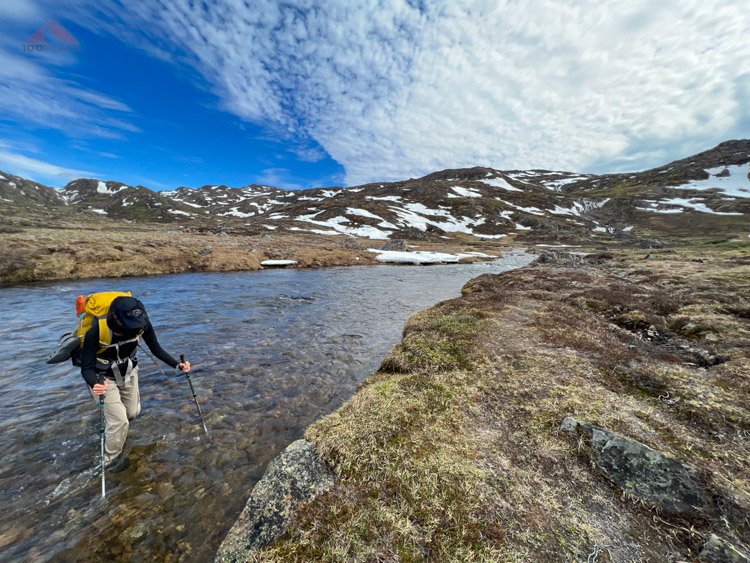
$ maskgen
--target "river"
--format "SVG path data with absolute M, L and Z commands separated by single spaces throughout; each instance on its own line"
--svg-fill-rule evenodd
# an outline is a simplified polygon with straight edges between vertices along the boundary
M 0 560 L 67 561 L 135 560 L 209 561 L 270 460 L 315 420 L 341 406 L 401 338 L 402 325 L 411 313 L 458 295 L 463 284 L 475 276 L 525 266 L 533 257 L 516 251 L 493 263 L 437 266 L 378 266 L 320 269 L 271 270 L 258 272 L 182 274 L 154 277 L 57 283 L 0 289 L 0 311 L 5 311 L 0 331 Z M 175 356 L 183 352 L 193 364 L 192 380 L 213 440 L 205 439 L 186 379 L 162 364 L 159 368 L 140 351 L 142 415 L 131 423 L 123 466 L 107 473 L 108 498 L 99 499 L 100 481 L 93 472 L 99 461 L 98 412 L 77 369 L 67 363 L 48 366 L 42 359 L 55 345 L 60 334 L 75 325 L 74 296 L 107 290 L 130 290 L 145 303 L 162 346 Z

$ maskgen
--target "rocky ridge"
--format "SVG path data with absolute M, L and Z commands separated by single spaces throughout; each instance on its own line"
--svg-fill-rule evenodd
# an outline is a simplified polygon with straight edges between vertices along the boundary
M 169 223 L 214 232 L 221 230 L 245 234 L 299 233 L 330 237 L 346 236 L 377 240 L 496 240 L 517 238 L 530 241 L 564 242 L 628 240 L 658 236 L 737 235 L 747 231 L 750 211 L 750 140 L 725 142 L 708 151 L 651 170 L 630 174 L 596 175 L 542 170 L 502 171 L 491 168 L 444 170 L 420 178 L 388 183 L 375 183 L 347 188 L 336 187 L 289 191 L 269 186 L 251 185 L 239 188 L 216 185 L 156 192 L 142 186 L 129 186 L 119 182 L 80 178 L 57 190 L 4 173 L 0 174 L 0 214 L 20 218 L 27 212 L 52 212 L 80 218 L 90 215 L 133 221 Z

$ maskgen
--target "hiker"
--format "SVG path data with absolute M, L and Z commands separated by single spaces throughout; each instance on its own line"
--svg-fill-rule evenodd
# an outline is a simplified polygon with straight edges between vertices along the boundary
M 179 368 L 185 373 L 190 372 L 190 361 L 178 362 L 160 346 L 143 304 L 138 299 L 128 296 L 120 296 L 111 301 L 105 322 L 93 322 L 86 333 L 79 354 L 82 376 L 90 387 L 95 400 L 104 395 L 104 414 L 106 421 L 106 434 L 104 464 L 111 465 L 123 450 L 129 427 L 129 421 L 137 416 L 141 411 L 138 378 L 138 363 L 135 352 L 141 337 L 153 354 L 172 368 Z M 101 327 L 106 327 L 110 334 L 101 335 Z

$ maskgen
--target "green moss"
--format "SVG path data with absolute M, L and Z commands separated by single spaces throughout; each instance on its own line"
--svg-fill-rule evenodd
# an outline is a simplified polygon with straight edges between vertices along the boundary
M 479 312 L 466 312 L 456 313 L 431 311 L 418 313 L 410 318 L 404 330 L 404 337 L 402 341 L 385 360 L 381 367 L 382 371 L 398 373 L 429 370 L 448 371 L 456 369 L 464 369 L 470 366 L 473 352 L 472 339 L 481 332 L 486 315 Z

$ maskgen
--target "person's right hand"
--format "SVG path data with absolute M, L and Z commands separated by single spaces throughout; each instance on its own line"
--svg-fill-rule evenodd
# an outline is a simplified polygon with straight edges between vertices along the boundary
M 108 380 L 104 379 L 102 383 L 98 383 L 93 386 L 92 391 L 95 396 L 100 396 L 107 393 L 108 385 Z

